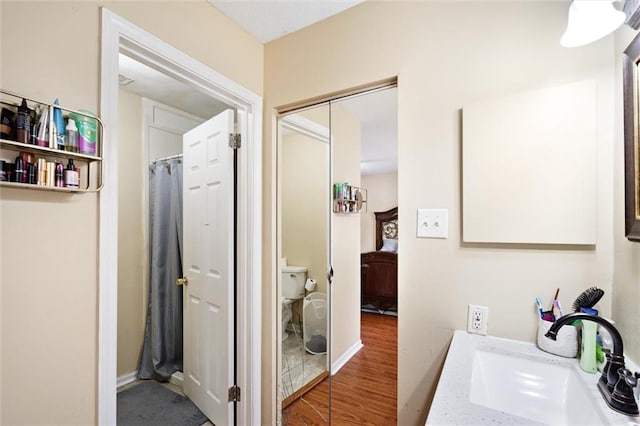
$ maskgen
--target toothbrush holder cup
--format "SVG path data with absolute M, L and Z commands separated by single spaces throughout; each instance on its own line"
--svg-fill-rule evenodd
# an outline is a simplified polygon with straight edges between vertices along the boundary
M 575 358 L 578 352 L 578 336 L 576 327 L 572 325 L 568 325 L 561 328 L 558 333 L 555 341 L 544 336 L 550 328 L 553 322 L 544 320 L 540 318 L 538 319 L 537 342 L 537 346 L 542 350 L 549 353 L 564 357 Z

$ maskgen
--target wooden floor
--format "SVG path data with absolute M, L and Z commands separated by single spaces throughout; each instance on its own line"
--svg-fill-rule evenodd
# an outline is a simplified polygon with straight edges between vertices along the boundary
M 396 425 L 397 418 L 397 317 L 368 313 L 361 313 L 361 336 L 364 347 L 335 375 L 331 379 L 330 391 L 331 395 L 331 425 Z M 283 424 L 288 426 L 307 425 L 328 425 L 329 411 L 328 404 L 329 382 L 325 380 L 298 400 L 285 409 L 282 416 Z

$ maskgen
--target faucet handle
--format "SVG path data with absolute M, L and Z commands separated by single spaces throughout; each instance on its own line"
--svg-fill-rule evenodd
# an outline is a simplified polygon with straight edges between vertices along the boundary
M 639 413 L 637 402 L 636 402 L 633 388 L 636 387 L 638 378 L 626 368 L 619 368 L 617 371 L 619 378 L 610 396 L 611 400 L 610 406 L 618 411 L 628 415 L 637 416 Z
M 637 386 L 638 382 L 638 378 L 640 375 L 637 373 L 633 373 L 629 370 L 625 368 L 622 368 L 617 371 L 621 380 L 624 380 L 629 387 L 634 388 Z

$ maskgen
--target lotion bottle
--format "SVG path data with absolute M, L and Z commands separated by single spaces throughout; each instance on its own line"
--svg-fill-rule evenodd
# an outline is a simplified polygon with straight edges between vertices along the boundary
M 65 147 L 67 151 L 78 152 L 78 139 L 77 141 L 78 131 L 74 118 L 69 118 L 66 129 L 65 143 Z
M 597 373 L 596 346 L 597 322 L 582 320 L 581 347 L 580 363 L 579 363 L 582 370 L 589 373 Z M 598 316 L 598 311 L 595 309 L 587 308 L 581 308 L 581 312 L 590 315 Z

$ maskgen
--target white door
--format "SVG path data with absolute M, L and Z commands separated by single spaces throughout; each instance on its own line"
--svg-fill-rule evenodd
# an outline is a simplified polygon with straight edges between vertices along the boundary
M 184 249 L 183 268 L 189 284 L 184 287 L 184 392 L 214 424 L 221 426 L 233 423 L 234 407 L 228 400 L 228 389 L 233 385 L 234 373 L 233 331 L 234 323 L 234 241 L 233 234 L 234 212 L 233 200 L 234 192 L 233 149 L 229 147 L 229 135 L 233 130 L 234 111 L 227 110 L 188 132 L 183 136 L 184 188 L 184 235 L 183 239 Z

